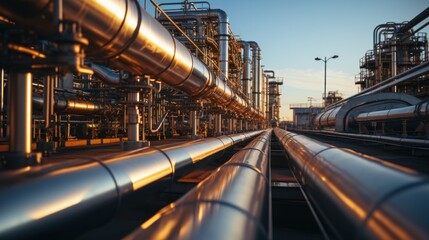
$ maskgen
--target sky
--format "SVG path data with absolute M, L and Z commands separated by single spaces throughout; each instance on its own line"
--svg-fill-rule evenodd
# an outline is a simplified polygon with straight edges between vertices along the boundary
M 324 84 L 324 63 L 313 59 L 317 57 L 324 58 L 338 54 L 339 58 L 328 60 L 327 65 L 327 91 L 339 91 L 345 98 L 358 93 L 358 87 L 354 84 L 355 76 L 360 72 L 359 61 L 369 49 L 373 49 L 373 31 L 376 26 L 388 22 L 394 22 L 399 23 L 411 20 L 429 6 L 429 0 L 263 0 L 208 0 L 212 9 L 222 9 L 227 13 L 230 21 L 230 26 L 234 35 L 246 41 L 256 41 L 261 48 L 262 62 L 265 70 L 274 70 L 277 77 L 281 77 L 285 80 L 281 90 L 281 107 L 280 116 L 281 120 L 292 120 L 292 112 L 289 108 L 290 104 L 308 103 L 309 97 L 313 98 L 312 103 L 321 104 Z M 153 15 L 154 11 L 150 1 L 147 1 L 147 11 Z M 157 3 L 176 2 L 184 2 L 176 0 L 158 0 Z M 423 31 L 428 33 L 428 26 Z

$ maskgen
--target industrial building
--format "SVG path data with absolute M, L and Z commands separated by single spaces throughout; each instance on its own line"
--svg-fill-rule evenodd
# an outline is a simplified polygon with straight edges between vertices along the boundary
M 214 9 L 207 1 L 189 1 L 158 4 L 151 0 L 156 12 L 152 15 L 138 0 L 81 0 L 15 0 L 0 2 L 0 55 L 0 239 L 319 239 L 424 239 L 429 237 L 428 207 L 429 195 L 427 160 L 429 147 L 428 52 L 426 36 L 417 25 L 428 21 L 429 8 L 407 23 L 383 24 L 374 29 L 374 47 L 361 62 L 361 72 L 356 82 L 363 90 L 356 95 L 345 99 L 337 92 L 329 92 L 324 105 L 295 109 L 307 126 L 289 131 L 279 128 L 283 77 L 263 64 L 264 51 L 256 39 L 241 39 L 234 34 L 234 24 L 223 9 Z M 384 152 L 380 147 L 398 150 L 392 153 Z M 362 145 L 376 145 L 375 150 Z

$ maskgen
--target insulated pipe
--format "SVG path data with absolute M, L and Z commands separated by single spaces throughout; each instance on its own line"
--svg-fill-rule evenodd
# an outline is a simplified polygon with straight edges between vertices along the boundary
M 9 114 L 8 112 L 10 130 L 9 143 L 9 151 L 12 153 L 19 154 L 25 156 L 31 153 L 31 129 L 32 109 L 31 105 L 32 97 L 32 73 L 9 73 L 8 77 L 9 89 Z
M 429 181 L 428 177 L 413 170 L 372 157 L 366 157 L 362 155 L 321 143 L 312 139 L 276 128 L 274 132 L 291 164 L 291 168 L 297 180 L 322 219 L 325 226 L 330 228 L 334 238 L 347 239 L 353 236 L 357 239 L 429 239 L 429 223 L 426 219 L 429 213 L 428 201 Z
M 102 224 L 108 221 L 119 207 L 123 197 L 167 177 L 175 180 L 175 173 L 179 170 L 202 160 L 211 155 L 222 151 L 240 142 L 254 137 L 263 131 L 254 132 L 210 138 L 172 145 L 142 148 L 138 150 L 129 151 L 101 156 L 90 156 L 58 164 L 51 164 L 4 172 L 0 176 L 0 239 L 43 238 L 52 237 L 51 232 L 56 230 L 65 229 L 70 232 L 72 227 L 88 227 L 87 224 Z
M 98 1 L 87 0 L 83 1 L 70 1 L 63 1 L 64 19 L 75 21 L 80 24 L 84 36 L 89 39 L 90 44 L 86 53 L 87 57 L 95 62 L 107 61 L 114 67 L 128 71 L 136 75 L 150 75 L 154 78 L 160 79 L 169 85 L 185 92 L 193 97 L 204 97 L 233 111 L 237 111 L 241 114 L 246 114 L 250 112 L 250 117 L 262 119 L 262 115 L 255 111 L 249 111 L 246 102 L 236 94 L 232 90 L 223 80 L 215 76 L 206 65 L 190 53 L 188 49 L 171 35 L 167 30 L 139 5 L 138 1 L 133 0 L 117 1 L 112 0 Z M 42 34 L 51 35 L 55 28 L 52 22 L 52 6 L 50 0 L 41 0 L 33 1 L 17 0 L 17 1 L 0 2 L 0 14 L 21 25 L 26 26 Z M 222 45 L 228 42 L 228 33 L 221 32 Z M 228 55 L 227 47 L 222 54 L 223 58 Z M 224 58 L 222 63 L 227 70 L 227 63 Z M 224 18 L 221 23 L 227 26 Z M 25 10 L 21 6 L 26 6 Z
M 420 103 L 416 105 L 404 107 L 378 111 L 368 112 L 358 114 L 354 119 L 356 122 L 375 121 L 384 120 L 401 119 L 418 118 L 421 120 L 427 120 L 429 117 L 429 102 L 425 101 Z
M 236 154 L 227 162 L 183 197 L 174 203 L 167 206 L 161 210 L 126 237 L 124 239 L 247 239 L 271 239 L 270 224 L 270 193 L 269 158 L 271 129 L 264 132 Z
M 261 64 L 260 62 L 261 58 L 260 54 L 260 49 L 257 43 L 253 41 L 249 41 L 250 46 L 252 49 L 252 60 L 253 78 L 252 76 L 253 82 L 252 81 L 253 89 L 252 98 L 253 102 L 253 106 L 258 112 L 260 109 L 260 104 L 261 84 L 261 71 L 260 73 L 261 68 Z
M 243 85 L 243 92 L 247 98 L 249 98 L 251 82 L 251 67 L 250 50 L 250 46 L 249 42 L 244 41 L 240 41 L 239 43 L 243 50 L 243 75 L 242 79 Z
M 176 17 L 180 17 L 187 16 L 191 15 L 203 18 L 218 18 L 218 33 L 217 37 L 218 37 L 220 56 L 219 57 L 221 74 L 220 75 L 221 80 L 226 81 L 228 78 L 229 68 L 228 63 L 229 65 L 229 53 L 228 55 L 229 49 L 229 20 L 227 14 L 223 10 L 219 9 L 209 9 L 205 10 L 194 10 L 178 11 L 170 12 L 166 11 L 169 17 L 173 19 Z

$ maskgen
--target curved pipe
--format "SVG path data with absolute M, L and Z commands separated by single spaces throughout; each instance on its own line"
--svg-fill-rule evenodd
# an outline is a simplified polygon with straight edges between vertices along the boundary
M 119 73 L 114 72 L 110 69 L 106 67 L 97 64 L 91 63 L 89 63 L 88 66 L 93 70 L 95 75 L 101 79 L 103 81 L 109 84 L 111 84 L 116 85 L 121 83 L 121 80 L 125 79 L 129 76 L 125 75 L 122 75 Z
M 300 184 L 326 225 L 330 228 L 335 238 L 347 239 L 354 235 L 356 239 L 427 239 L 429 235 L 429 222 L 425 220 L 429 212 L 428 202 L 429 181 L 428 177 L 406 168 L 374 158 L 366 157 L 350 151 L 341 149 L 295 134 L 277 128 L 273 130 L 291 163 L 291 168 Z
M 64 19 L 75 21 L 80 24 L 84 36 L 89 39 L 90 44 L 87 51 L 87 56 L 95 62 L 104 62 L 108 60 L 111 65 L 116 68 L 126 70 L 136 75 L 150 75 L 163 81 L 169 85 L 181 90 L 194 97 L 203 97 L 209 99 L 215 103 L 224 106 L 228 109 L 253 118 L 263 119 L 263 115 L 249 108 L 245 101 L 232 90 L 223 80 L 216 77 L 206 65 L 190 53 L 188 49 L 176 39 L 157 21 L 139 5 L 138 1 L 134 0 L 116 1 L 112 0 L 98 1 L 84 0 L 86 1 L 63 1 L 63 7 Z M 43 34 L 50 35 L 54 32 L 51 1 L 47 0 L 26 1 L 21 0 L 0 3 L 0 14 Z M 227 42 L 228 34 L 221 36 L 223 42 Z M 26 6 L 25 11 L 21 6 Z M 227 56 L 227 52 L 221 54 Z
M 271 234 L 269 224 L 270 213 L 269 206 L 271 199 L 269 199 L 270 184 L 269 167 L 269 150 L 270 140 L 272 129 L 264 132 L 236 154 L 227 162 L 183 197 L 174 203 L 169 205 L 161 210 L 126 237 L 125 239 L 252 239 L 270 239 Z
M 45 236 L 56 229 L 84 225 L 88 223 L 101 224 L 110 219 L 119 206 L 123 197 L 146 186 L 166 177 L 174 179 L 178 170 L 195 163 L 211 155 L 222 151 L 239 142 L 256 136 L 262 132 L 261 131 L 243 134 L 238 134 L 188 142 L 179 144 L 156 147 L 149 147 L 131 151 L 97 157 L 88 157 L 59 164 L 30 167 L 20 170 L 4 172 L 0 176 L 0 235 L 0 239 L 36 238 L 40 236 Z
M 263 72 L 267 74 L 269 78 L 275 78 L 275 72 L 272 70 L 263 70 L 265 71 Z M 268 73 L 271 73 L 271 75 L 268 75 Z

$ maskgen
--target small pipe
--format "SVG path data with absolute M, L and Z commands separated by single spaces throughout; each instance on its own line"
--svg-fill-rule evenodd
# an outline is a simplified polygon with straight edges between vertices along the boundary
M 95 75 L 101 79 L 103 81 L 107 83 L 116 85 L 121 83 L 122 79 L 125 79 L 129 76 L 125 75 L 122 75 L 119 73 L 114 72 L 110 69 L 106 67 L 92 63 L 87 63 L 88 66 L 92 69 L 93 69 Z
M 5 96 L 4 92 L 5 86 L 4 88 L 5 78 L 4 70 L 2 67 L 0 70 L 0 138 L 3 138 L 4 134 L 4 122 L 3 124 L 5 112 L 4 111 L 4 100 Z

